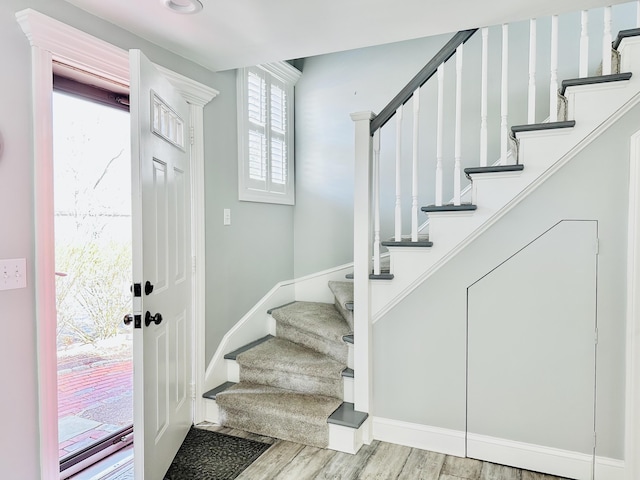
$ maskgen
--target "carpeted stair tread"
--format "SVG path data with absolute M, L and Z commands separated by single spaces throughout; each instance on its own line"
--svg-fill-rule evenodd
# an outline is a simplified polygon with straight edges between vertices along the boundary
M 298 329 L 338 343 L 342 343 L 342 336 L 351 333 L 351 329 L 333 304 L 310 302 L 297 302 L 274 311 L 272 315 L 278 323 L 288 324 Z
M 335 305 L 337 309 L 346 321 L 351 329 L 353 330 L 353 311 L 346 306 L 349 305 L 353 306 L 354 291 L 353 282 L 339 281 L 329 281 L 328 285 L 335 297 Z
M 242 368 L 258 368 L 279 370 L 287 374 L 296 373 L 316 377 L 340 377 L 345 365 L 318 352 L 282 338 L 275 337 L 239 355 L 236 360 L 240 366 L 242 375 Z
M 275 337 L 238 356 L 237 361 L 240 366 L 240 381 L 257 383 L 295 391 L 302 393 L 324 395 L 343 398 L 344 394 L 344 383 L 342 379 L 342 372 L 345 367 L 345 363 L 338 362 L 328 356 L 283 338 Z
M 318 395 L 308 395 L 269 386 L 245 382 L 241 382 L 218 394 L 216 400 L 220 410 L 221 424 L 255 433 L 274 437 L 323 448 L 328 445 L 328 428 L 327 419 L 342 403 L 341 399 Z

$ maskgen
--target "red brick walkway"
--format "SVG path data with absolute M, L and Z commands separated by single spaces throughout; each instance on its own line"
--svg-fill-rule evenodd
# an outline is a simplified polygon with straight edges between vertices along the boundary
M 133 389 L 132 360 L 125 360 L 90 363 L 59 371 L 58 376 L 58 412 L 60 420 L 78 421 L 93 425 L 93 427 L 61 442 L 59 446 L 59 454 L 60 458 L 87 446 L 95 440 L 132 423 L 133 414 L 132 409 L 132 393 Z

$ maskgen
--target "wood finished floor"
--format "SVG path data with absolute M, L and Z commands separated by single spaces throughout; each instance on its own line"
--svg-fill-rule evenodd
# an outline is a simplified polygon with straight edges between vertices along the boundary
M 446 455 L 377 441 L 362 447 L 357 455 L 352 455 L 298 444 L 257 435 L 216 425 L 206 424 L 197 426 L 223 433 L 274 444 L 266 452 L 242 473 L 236 480 L 301 480 L 314 479 L 349 480 L 353 479 L 374 480 L 567 480 L 562 478 L 475 460 Z

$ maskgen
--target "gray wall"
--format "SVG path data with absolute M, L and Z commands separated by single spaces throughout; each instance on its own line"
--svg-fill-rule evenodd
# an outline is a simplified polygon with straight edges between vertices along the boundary
M 223 335 L 278 282 L 293 278 L 293 206 L 238 201 L 236 81 L 235 71 L 226 71 L 216 75 L 216 88 L 222 93 L 213 100 L 212 107 L 207 113 L 205 126 L 207 142 L 215 146 L 215 154 L 208 155 L 205 169 L 207 218 L 206 225 L 207 318 L 206 343 L 206 363 L 210 361 Z M 223 226 L 223 208 L 231 208 L 231 226 Z
M 438 36 L 423 39 L 320 56 L 305 59 L 302 77 L 296 85 L 296 204 L 294 216 L 294 260 L 296 277 L 353 261 L 353 187 L 354 127 L 349 115 L 353 112 L 368 110 L 379 111 L 422 67 L 450 37 Z
M 0 75 L 0 128 L 6 140 L 6 152 L 0 164 L 0 258 L 27 258 L 29 280 L 27 289 L 0 292 L 0 317 L 4 329 L 0 339 L 0 382 L 6 389 L 1 401 L 3 427 L 0 433 L 0 478 L 39 478 L 38 412 L 36 322 L 34 310 L 35 296 L 33 285 L 34 243 L 33 183 L 30 50 L 27 39 L 15 20 L 15 11 L 32 8 L 123 48 L 141 48 L 151 60 L 217 89 L 222 93 L 205 108 L 205 147 L 207 186 L 207 240 L 209 274 L 208 311 L 215 310 L 207 319 L 208 357 L 215 350 L 217 339 L 276 282 L 292 276 L 292 213 L 290 208 L 237 203 L 236 182 L 235 85 L 232 73 L 216 74 L 185 60 L 108 23 L 91 16 L 61 0 L 3 0 L 0 4 L 0 57 L 3 63 Z M 222 222 L 222 206 L 232 208 L 234 225 L 224 233 L 216 229 Z M 225 283 L 225 289 L 215 289 L 216 283 Z
M 597 318 L 599 330 L 597 361 L 597 407 L 598 455 L 622 459 L 624 450 L 626 254 L 628 187 L 629 138 L 640 126 L 640 107 L 636 106 L 615 127 L 604 134 L 504 217 L 414 291 L 374 325 L 374 415 L 408 422 L 465 431 L 466 295 L 467 287 L 561 219 L 586 219 L 599 221 L 600 252 L 598 262 Z

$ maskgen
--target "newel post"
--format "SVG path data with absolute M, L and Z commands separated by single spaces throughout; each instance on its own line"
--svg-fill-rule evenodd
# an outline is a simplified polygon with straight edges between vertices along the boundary
M 350 114 L 355 124 L 354 198 L 354 369 L 357 373 L 354 378 L 355 389 L 354 396 L 355 410 L 370 413 L 370 403 L 372 388 L 371 375 L 372 353 L 372 327 L 370 319 L 370 300 L 369 279 L 372 250 L 370 234 L 371 230 L 372 144 L 372 137 L 370 133 L 370 122 L 376 116 L 371 112 L 367 111 Z

